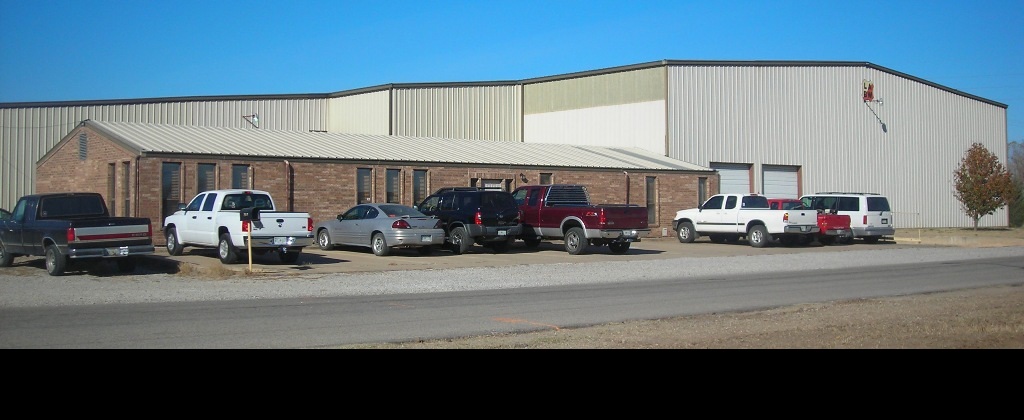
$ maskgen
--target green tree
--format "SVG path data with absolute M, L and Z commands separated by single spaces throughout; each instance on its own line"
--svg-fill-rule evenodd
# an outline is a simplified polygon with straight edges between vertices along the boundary
M 992 153 L 980 143 L 974 143 L 967 151 L 959 167 L 954 173 L 955 190 L 954 195 L 961 203 L 965 212 L 973 221 L 974 229 L 977 230 L 979 219 L 984 216 L 993 214 L 996 210 L 1016 201 L 1019 191 L 1014 183 L 1010 173 L 999 161 L 998 157 Z
M 1024 226 L 1024 141 L 1019 141 L 1015 142 L 1010 142 L 1008 146 L 1008 168 L 1014 181 L 1017 192 L 1017 199 L 1008 205 L 1010 220 L 1009 219 L 1010 226 L 1019 227 Z

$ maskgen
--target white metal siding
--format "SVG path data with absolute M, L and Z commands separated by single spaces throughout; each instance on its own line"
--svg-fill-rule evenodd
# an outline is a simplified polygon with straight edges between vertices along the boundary
M 711 163 L 709 166 L 719 172 L 719 193 L 727 194 L 728 193 L 736 193 L 745 194 L 751 192 L 750 181 L 750 166 L 745 164 L 735 164 Z
M 898 228 L 926 226 L 941 227 L 971 226 L 953 195 L 953 173 L 970 144 L 977 141 L 1006 162 L 1006 109 L 871 67 L 815 66 L 669 66 L 668 156 L 707 167 L 710 162 L 751 162 L 755 164 L 802 166 L 803 192 L 828 191 L 876 192 L 889 196 Z M 883 99 L 883 104 L 862 102 L 861 91 L 864 78 L 873 81 L 875 97 Z M 1007 216 L 1005 208 L 980 220 L 980 226 L 1006 226 Z M 761 175 L 755 172 L 754 186 L 762 183 Z
M 590 145 L 610 147 L 637 147 L 656 153 L 665 155 L 665 126 L 664 101 L 645 102 L 525 115 L 523 123 L 524 143 L 535 143 Z
M 800 197 L 798 178 L 798 168 L 794 167 L 763 165 L 763 186 L 762 191 L 765 196 L 769 198 L 793 198 L 795 199 Z
M 521 104 L 520 85 L 504 85 L 499 86 L 416 87 L 395 89 L 393 93 L 392 114 L 392 135 L 507 141 L 521 141 Z
M 235 99 L 141 103 L 66 105 L 0 108 L 0 174 L 3 178 L 0 190 L 0 207 L 11 209 L 20 196 L 35 192 L 35 163 L 79 123 L 86 119 L 116 122 L 134 122 L 185 125 L 199 127 L 215 127 L 296 131 L 327 130 L 327 99 L 314 98 L 284 99 L 244 99 Z M 242 116 L 259 114 L 259 128 L 254 127 Z
M 389 135 L 390 90 L 379 91 L 329 99 L 329 126 L 328 131 L 345 133 Z

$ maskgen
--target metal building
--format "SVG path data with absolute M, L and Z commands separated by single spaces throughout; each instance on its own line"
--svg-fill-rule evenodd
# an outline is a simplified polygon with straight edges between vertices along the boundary
M 9 208 L 20 195 L 34 192 L 34 163 L 82 120 L 153 123 L 260 130 L 310 131 L 641 148 L 679 160 L 719 170 L 722 192 L 747 191 L 786 198 L 819 191 L 879 192 L 890 197 L 897 227 L 971 227 L 953 194 L 953 173 L 970 144 L 979 142 L 1006 163 L 1007 155 L 1006 105 L 866 62 L 793 61 L 661 61 L 516 81 L 459 83 L 393 84 L 322 94 L 200 97 L 0 104 L 0 206 Z M 1006 208 L 980 220 L 979 226 L 1007 226 Z

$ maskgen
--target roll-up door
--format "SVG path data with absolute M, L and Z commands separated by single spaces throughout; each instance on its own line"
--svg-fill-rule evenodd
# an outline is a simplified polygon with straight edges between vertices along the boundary
M 766 197 L 773 198 L 800 198 L 798 184 L 798 167 L 791 166 L 763 165 L 763 193 Z
M 718 171 L 720 178 L 720 193 L 736 193 L 745 194 L 751 192 L 750 185 L 750 165 L 744 164 L 711 163 L 710 167 Z

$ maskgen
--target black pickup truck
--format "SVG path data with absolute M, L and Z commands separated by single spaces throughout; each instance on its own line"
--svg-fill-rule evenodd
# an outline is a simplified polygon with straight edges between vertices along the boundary
M 138 256 L 154 253 L 150 218 L 110 216 L 103 198 L 99 193 L 78 192 L 26 195 L 19 199 L 13 211 L 0 210 L 0 267 L 10 267 L 15 257 L 24 256 L 44 256 L 46 269 L 50 275 L 59 276 L 72 267 L 84 267 L 105 259 L 115 259 L 119 270 L 123 272 L 135 271 Z

